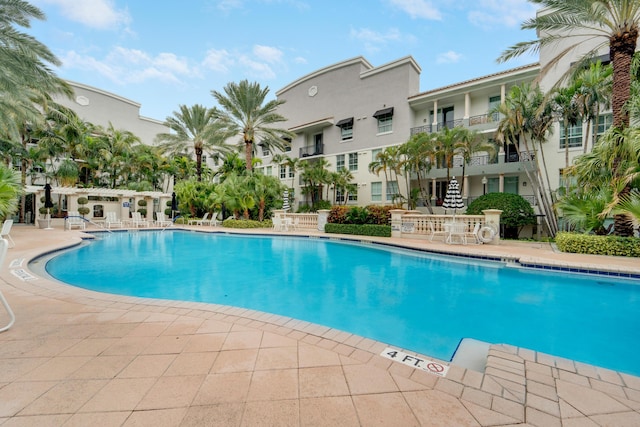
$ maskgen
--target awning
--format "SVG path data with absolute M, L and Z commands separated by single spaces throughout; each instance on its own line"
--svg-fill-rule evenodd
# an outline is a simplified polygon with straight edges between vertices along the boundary
M 390 108 L 386 108 L 376 111 L 373 115 L 373 117 L 377 118 L 383 116 L 389 115 L 393 115 L 394 109 L 394 107 L 388 107 Z
M 353 124 L 354 118 L 352 117 L 349 118 L 340 120 L 336 124 L 336 126 L 340 127 L 347 126 L 352 126 Z

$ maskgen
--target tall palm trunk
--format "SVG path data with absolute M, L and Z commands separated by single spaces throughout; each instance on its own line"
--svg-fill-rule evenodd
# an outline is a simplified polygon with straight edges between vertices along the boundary
M 613 126 L 620 129 L 629 126 L 629 112 L 623 107 L 630 97 L 631 77 L 630 73 L 632 58 L 635 52 L 638 36 L 638 29 L 634 26 L 626 32 L 620 34 L 616 34 L 610 38 L 610 55 L 613 66 L 613 85 L 612 96 Z M 614 231 L 616 235 L 624 237 L 633 236 L 633 220 L 626 214 L 616 214 L 614 217 Z M 614 176 L 619 176 L 620 159 L 616 157 L 613 162 L 613 170 Z M 629 194 L 631 190 L 628 183 L 620 195 Z

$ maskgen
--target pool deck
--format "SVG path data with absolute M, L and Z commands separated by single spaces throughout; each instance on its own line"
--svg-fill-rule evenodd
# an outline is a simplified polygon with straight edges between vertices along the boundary
M 67 286 L 39 276 L 28 268 L 28 261 L 39 255 L 81 242 L 81 231 L 41 230 L 31 226 L 14 225 L 11 234 L 17 247 L 10 249 L 0 272 L 0 288 L 18 317 L 13 328 L 0 334 L 0 426 L 252 426 L 418 426 L 640 426 L 640 378 L 511 346 L 491 345 L 483 373 L 451 364 L 445 378 L 380 356 L 386 345 L 366 338 L 284 317 L 219 305 L 144 299 L 103 294 Z M 461 246 L 418 240 L 344 236 L 356 240 L 369 240 L 435 251 L 516 260 L 527 263 L 640 274 L 638 259 L 557 253 L 549 244 L 504 242 L 499 245 Z M 232 232 L 218 227 L 190 227 L 199 230 Z M 0 308 L 0 328 L 7 323 L 7 315 Z M 244 232 L 265 233 L 271 230 L 240 230 Z

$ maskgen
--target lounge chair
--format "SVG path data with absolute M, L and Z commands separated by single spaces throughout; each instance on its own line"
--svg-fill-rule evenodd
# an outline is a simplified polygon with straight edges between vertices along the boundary
M 207 213 L 205 213 L 201 219 L 195 219 L 189 220 L 188 225 L 201 225 L 210 224 L 209 215 L 208 211 Z
M 220 213 L 221 212 L 214 212 L 211 216 L 209 223 L 212 226 L 217 226 L 218 222 L 221 222 L 217 219 Z
M 13 219 L 6 219 L 2 225 L 2 229 L 0 233 L 0 238 L 5 239 L 7 240 L 8 248 L 11 248 L 15 246 L 15 243 L 11 237 L 10 234 L 13 222 Z
M 476 244 L 481 244 L 482 242 L 479 235 L 481 224 L 478 222 L 476 222 L 472 231 L 467 232 L 465 237 L 473 239 L 473 243 Z
M 156 218 L 155 225 L 161 227 L 170 226 L 174 223 L 171 220 L 167 219 L 164 212 L 156 212 Z
M 433 221 L 429 221 L 428 223 L 430 231 L 430 236 L 428 240 L 433 241 L 434 237 L 438 235 L 440 235 L 445 239 L 447 235 L 447 233 L 443 227 L 438 230 L 437 230 Z
M 72 229 L 75 227 L 84 230 L 86 227 L 84 218 L 81 217 L 77 211 L 68 211 L 66 221 L 66 226 L 68 229 Z
M 138 228 L 139 227 L 148 227 L 149 223 L 146 219 L 142 218 L 141 213 L 139 212 L 132 212 L 132 217 L 130 222 L 132 227 Z
M 116 212 L 107 212 L 106 215 L 105 220 L 105 224 L 106 228 L 110 229 L 112 226 L 115 227 L 123 227 L 123 223 L 122 220 L 118 219 L 116 215 Z
M 0 292 L 0 300 L 5 308 L 8 314 L 9 314 L 10 320 L 8 324 L 0 329 L 0 332 L 3 332 L 7 330 L 14 324 L 15 320 L 15 316 L 12 310 L 1 291 Z M 0 269 L 4 263 L 9 245 L 9 241 L 5 239 L 0 239 Z M 4 224 L 3 226 L 3 234 L 4 232 Z M 9 221 L 13 222 L 12 220 Z

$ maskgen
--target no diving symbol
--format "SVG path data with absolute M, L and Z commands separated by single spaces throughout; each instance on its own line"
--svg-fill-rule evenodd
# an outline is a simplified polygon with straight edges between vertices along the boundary
M 426 367 L 429 371 L 436 373 L 442 373 L 444 370 L 444 366 L 436 363 L 431 363 L 427 364 Z

